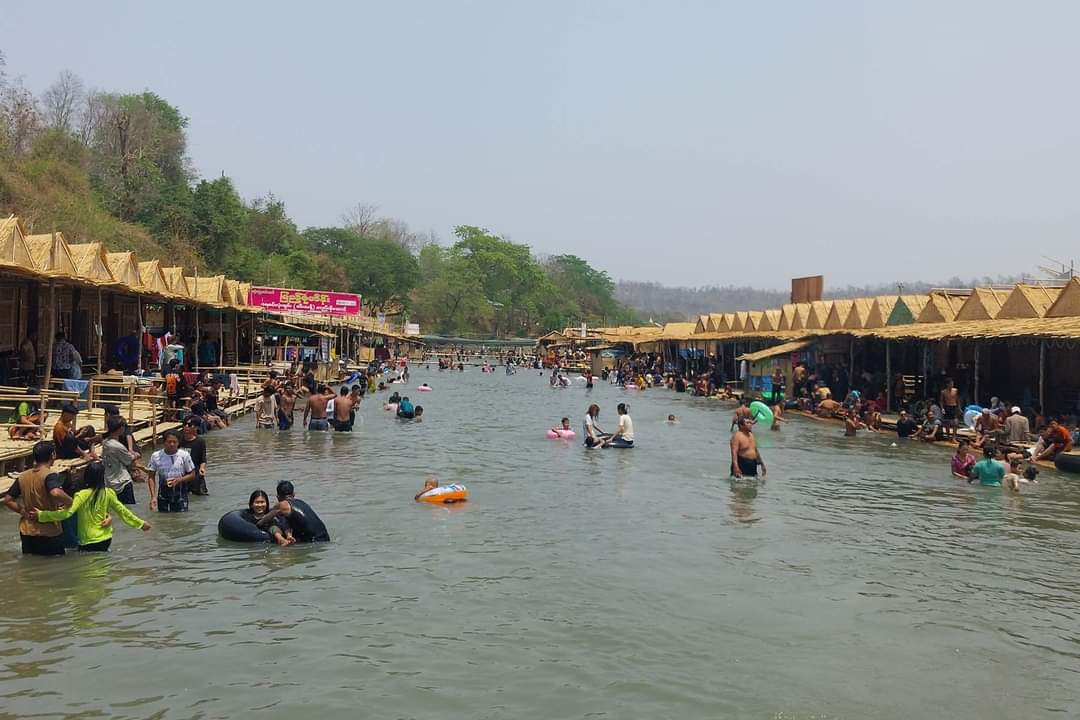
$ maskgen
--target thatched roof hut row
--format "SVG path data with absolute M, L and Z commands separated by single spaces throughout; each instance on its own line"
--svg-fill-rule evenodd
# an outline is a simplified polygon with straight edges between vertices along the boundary
M 1011 288 L 978 288 L 959 290 L 942 289 L 923 294 L 910 294 L 787 304 L 778 309 L 701 314 L 695 323 L 670 323 L 662 334 L 664 340 L 715 340 L 739 334 L 766 335 L 779 337 L 849 331 L 866 331 L 911 325 L 929 325 L 1007 320 L 1031 320 L 1080 317 L 1080 279 L 1073 279 L 1062 287 L 1033 283 L 1019 284 Z M 622 335 L 632 334 L 633 328 L 618 328 Z
M 183 267 L 162 267 L 159 260 L 140 261 L 133 252 L 108 252 L 101 242 L 69 244 L 62 232 L 29 235 L 16 216 L 0 219 L 0 268 L 32 277 L 67 280 L 96 287 L 108 287 L 141 295 L 149 295 L 176 302 L 192 302 L 218 308 L 248 309 L 247 296 L 251 286 L 223 276 L 199 277 L 187 276 Z

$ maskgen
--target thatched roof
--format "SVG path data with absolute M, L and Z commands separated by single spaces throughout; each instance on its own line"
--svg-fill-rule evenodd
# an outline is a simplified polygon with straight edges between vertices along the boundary
M 1071 317 L 1080 316 L 1080 279 L 1074 277 L 1061 291 L 1058 297 L 1055 301 L 1048 309 L 1045 315 L 1046 318 L 1057 317 Z
M 33 272 L 37 269 L 25 241 L 26 234 L 20 220 L 15 216 L 11 216 L 0 221 L 0 265 L 17 268 L 21 270 Z
M 731 331 L 741 332 L 747 329 L 747 321 L 748 317 L 746 311 L 737 311 L 734 315 L 731 325 Z
M 37 271 L 47 275 L 74 277 L 79 275 L 68 245 L 60 232 L 56 233 L 31 235 L 25 237 L 25 242 Z
M 130 252 L 119 252 L 115 253 L 106 253 L 106 258 L 111 274 L 116 281 L 136 290 L 142 289 L 142 280 L 134 253 Z
M 904 295 L 896 298 L 891 311 L 886 322 L 886 326 L 904 325 L 914 323 L 925 307 L 928 301 L 928 295 Z
M 240 291 L 239 282 L 225 277 L 224 282 L 224 290 L 229 304 L 237 308 L 241 308 L 246 306 L 246 295 L 242 295 Z
M 832 307 L 833 301 L 819 301 L 810 302 L 810 308 L 807 317 L 805 327 L 807 329 L 823 329 L 830 311 Z
M 752 362 L 800 351 L 811 344 L 812 340 L 798 340 L 778 345 L 759 351 L 740 355 L 737 359 Z
M 675 341 L 690 339 L 694 333 L 695 323 L 687 322 L 672 322 L 665 325 L 658 338 L 655 337 L 651 339 L 677 340 Z
M 877 296 L 873 301 L 864 326 L 866 328 L 874 328 L 885 327 L 888 323 L 898 298 L 897 296 Z
M 788 327 L 783 329 L 794 331 L 806 329 L 811 309 L 811 303 L 798 303 L 793 305 L 793 309 L 790 322 Z
M 791 324 L 792 318 L 795 312 L 795 305 L 791 303 L 783 305 L 781 309 L 781 317 L 777 329 L 786 331 L 791 329 Z
M 109 267 L 108 259 L 103 244 L 96 242 L 89 243 L 69 245 L 69 249 L 75 264 L 79 278 L 90 281 L 95 284 L 113 284 L 115 280 Z
M 832 306 L 823 326 L 826 329 L 839 329 L 843 328 L 854 301 L 847 299 L 838 299 L 831 302 Z
M 925 323 L 952 322 L 956 319 L 956 315 L 966 298 L 951 293 L 935 292 L 929 295 L 926 305 L 916 318 L 916 322 Z
M 1080 340 L 1080 316 L 1007 320 L 989 320 L 940 323 L 921 323 L 852 332 L 856 337 L 873 337 L 898 340 L 915 339 L 931 340 L 958 339 L 972 340 L 1023 337 L 1070 340 Z
M 162 267 L 161 271 L 169 289 L 172 294 L 184 298 L 194 298 L 193 293 L 184 273 L 184 268 L 179 266 Z
M 709 316 L 707 314 L 699 316 L 695 324 L 695 334 L 699 334 L 708 332 Z
M 763 317 L 763 311 L 747 311 L 746 323 L 744 326 L 744 331 L 749 331 L 758 330 Z
M 202 303 L 222 307 L 230 304 L 230 300 L 227 295 L 225 284 L 225 277 L 221 275 L 207 277 L 203 276 L 197 277 L 189 276 L 185 277 L 193 298 Z
M 168 296 L 172 294 L 167 282 L 162 272 L 159 260 L 138 262 L 139 275 L 142 285 L 146 290 L 164 296 Z
M 757 326 L 757 330 L 762 331 L 780 331 L 781 309 L 771 309 L 763 311 L 762 317 Z
M 1053 304 L 1061 293 L 1060 288 L 1037 285 L 1017 284 L 1008 296 L 997 315 L 997 319 L 1020 319 L 1045 317 L 1048 310 Z
M 846 329 L 861 329 L 865 328 L 874 303 L 874 298 L 857 298 L 852 301 L 852 305 L 843 323 L 842 327 Z
M 974 288 L 957 312 L 954 320 L 959 321 L 996 319 L 1009 293 L 1005 291 L 991 288 Z
M 249 303 L 249 299 L 252 283 L 248 282 L 239 282 L 239 290 L 242 301 L 242 305 L 245 307 L 250 307 Z

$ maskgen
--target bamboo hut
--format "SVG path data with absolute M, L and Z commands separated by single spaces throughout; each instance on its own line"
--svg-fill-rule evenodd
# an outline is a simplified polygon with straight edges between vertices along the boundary
M 25 242 L 38 272 L 51 276 L 70 277 L 78 276 L 78 272 L 67 243 L 60 232 L 55 233 L 31 235 L 25 237 Z
M 0 221 L 0 265 L 15 268 L 24 271 L 35 271 L 36 267 L 25 240 L 26 234 L 19 219 L 14 215 Z
M 955 321 L 982 320 L 989 320 L 996 319 L 1008 295 L 1005 291 L 988 288 L 974 288 L 971 293 L 958 310 L 955 317 Z
M 1047 318 L 1070 317 L 1080 316 L 1080 278 L 1072 278 L 1061 290 L 1060 294 L 1055 301 L 1048 309 L 1045 315 Z
M 905 295 L 895 298 L 892 309 L 885 324 L 891 326 L 913 324 L 924 309 L 928 301 L 928 295 Z
M 97 242 L 70 245 L 69 249 L 77 270 L 78 277 L 94 284 L 112 284 L 116 282 L 110 269 L 106 252 L 102 244 Z
M 871 298 L 858 298 L 851 301 L 852 305 L 842 325 L 844 329 L 860 330 L 866 327 L 875 300 Z
M 700 315 L 697 320 L 694 331 L 695 334 L 701 334 L 709 331 L 709 315 Z
M 161 268 L 162 274 L 171 293 L 175 296 L 186 299 L 194 299 L 194 292 L 188 283 L 182 267 L 177 266 Z
M 142 282 L 138 265 L 133 252 L 119 252 L 117 253 L 106 253 L 106 260 L 114 280 L 134 290 L 142 289 Z
M 898 296 L 877 296 L 873 301 L 865 323 L 864 328 L 870 329 L 883 327 L 887 326 L 897 300 Z
M 191 294 L 194 299 L 203 304 L 218 308 L 222 308 L 230 304 L 227 294 L 225 283 L 225 277 L 221 275 L 206 277 L 197 277 L 189 276 L 185 278 L 188 286 L 192 290 Z
M 794 309 L 792 313 L 790 325 L 787 329 L 792 331 L 796 331 L 806 329 L 809 314 L 811 307 L 810 303 L 799 303 L 794 305 Z
M 1034 285 L 1018 284 L 1008 296 L 997 315 L 997 319 L 1017 319 L 1040 318 L 1045 317 L 1048 310 L 1054 303 L 1061 292 L 1060 288 L 1048 287 L 1041 285 Z
M 916 318 L 917 323 L 929 323 L 952 322 L 956 320 L 956 316 L 965 298 L 956 294 L 943 292 L 933 292 L 928 297 L 926 304 Z
M 772 309 L 763 311 L 761 319 L 757 327 L 758 331 L 775 332 L 780 330 L 780 324 L 782 311 L 779 309 Z
M 810 302 L 810 307 L 806 321 L 805 328 L 809 330 L 819 330 L 824 328 L 827 319 L 833 305 L 833 301 L 819 301 Z
M 853 305 L 853 301 L 848 299 L 839 299 L 833 301 L 828 315 L 823 325 L 823 328 L 832 330 L 844 328 L 845 323 Z
M 791 303 L 782 305 L 780 320 L 777 329 L 783 331 L 787 331 L 792 329 L 791 325 L 793 316 L 795 312 L 795 305 Z
M 138 262 L 140 281 L 143 287 L 149 292 L 165 297 L 169 296 L 172 294 L 167 282 L 161 270 L 160 263 L 158 260 Z

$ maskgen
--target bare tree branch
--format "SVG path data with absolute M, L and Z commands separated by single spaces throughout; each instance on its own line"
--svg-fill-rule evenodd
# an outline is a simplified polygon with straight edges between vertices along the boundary
M 80 106 L 85 95 L 85 91 L 83 83 L 79 77 L 69 70 L 63 70 L 59 77 L 42 95 L 42 103 L 44 111 L 45 121 L 48 127 L 62 130 L 66 132 L 71 130 Z

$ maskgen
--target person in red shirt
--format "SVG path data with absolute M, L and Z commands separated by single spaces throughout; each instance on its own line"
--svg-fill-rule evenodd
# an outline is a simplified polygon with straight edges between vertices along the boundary
M 1050 422 L 1043 437 L 1044 437 L 1045 450 L 1034 459 L 1039 460 L 1048 460 L 1053 459 L 1059 452 L 1070 452 L 1073 448 L 1073 443 L 1071 435 L 1059 422 L 1055 417 Z

